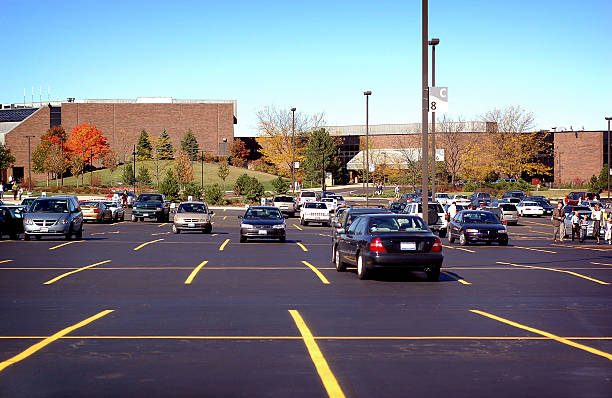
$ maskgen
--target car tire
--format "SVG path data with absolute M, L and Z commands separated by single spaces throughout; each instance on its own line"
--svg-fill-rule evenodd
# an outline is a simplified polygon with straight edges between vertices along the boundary
M 279 237 L 279 242 L 281 243 L 285 243 L 286 241 L 286 237 L 281 237 L 280 239 Z
M 70 227 L 68 233 L 65 234 L 65 240 L 71 240 L 72 234 L 72 227 Z
M 346 265 L 342 260 L 340 254 L 337 250 L 338 249 L 334 249 L 333 252 L 334 252 L 336 271 L 338 272 L 342 272 L 346 271 Z
M 138 218 L 133 215 L 131 217 L 131 221 L 134 222 L 138 222 Z
M 76 234 L 75 232 L 75 236 L 77 240 L 82 240 L 83 232 L 83 230 L 82 225 L 80 229 Z
M 243 236 L 241 236 L 239 241 L 241 242 L 239 243 L 243 243 L 247 242 L 247 238 Z
M 442 238 L 446 237 L 447 233 L 447 230 L 443 228 L 439 230 L 439 236 Z
M 40 235 L 34 235 L 35 239 L 37 240 L 41 240 L 42 238 L 42 236 Z
M 309 224 L 309 222 L 304 220 L 303 224 L 304 226 L 308 226 Z
M 17 240 L 19 238 L 19 234 L 11 234 L 9 235 L 10 239 L 15 240 Z
M 173 224 L 172 228 L 172 232 L 175 234 L 179 234 L 180 233 L 180 229 L 176 228 L 177 227 Z
M 364 256 L 360 254 L 358 258 L 357 265 L 357 275 L 360 280 L 363 280 L 368 279 L 370 272 L 366 267 L 365 265 L 365 261 L 363 257 Z
M 502 246 L 507 246 L 508 244 L 508 239 L 506 238 L 507 239 L 503 239 L 499 241 L 499 245 Z
M 462 232 L 459 237 L 459 244 L 462 246 L 467 246 L 469 243 L 465 235 L 466 234 Z
M 31 238 L 29 234 L 25 233 L 24 236 L 24 241 L 30 241 Z
M 212 226 L 210 225 L 204 228 L 203 233 L 208 234 L 210 234 L 212 231 Z
M 427 271 L 426 272 L 427 281 L 433 282 L 437 282 L 439 281 L 440 273 L 440 268 L 434 268 L 433 270 Z

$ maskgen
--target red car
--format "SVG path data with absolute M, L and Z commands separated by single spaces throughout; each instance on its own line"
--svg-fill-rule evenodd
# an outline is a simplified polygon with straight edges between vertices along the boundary
M 596 196 L 596 193 L 592 192 L 588 192 L 580 191 L 578 192 L 570 192 L 564 200 L 564 204 L 567 205 L 572 205 L 574 206 L 579 204 L 579 200 L 582 199 L 582 201 L 590 200 L 594 200 Z

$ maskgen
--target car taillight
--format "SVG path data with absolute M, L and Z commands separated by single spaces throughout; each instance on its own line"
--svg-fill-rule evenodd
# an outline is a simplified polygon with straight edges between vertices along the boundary
M 431 250 L 431 251 L 435 252 L 439 252 L 443 250 L 442 249 L 441 240 L 438 238 L 436 238 Z
M 449 214 L 445 214 L 445 217 L 446 221 L 449 221 L 450 217 Z
M 376 238 L 372 240 L 370 244 L 370 248 L 369 248 L 371 252 L 386 252 L 386 250 L 384 247 L 380 238 Z
M 95 213 L 99 213 L 99 209 L 97 208 L 96 208 L 92 211 Z

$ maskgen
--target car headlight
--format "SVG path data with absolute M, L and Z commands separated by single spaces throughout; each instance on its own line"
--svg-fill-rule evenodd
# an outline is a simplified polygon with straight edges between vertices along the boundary
M 466 229 L 465 232 L 468 233 L 478 233 L 478 230 L 476 229 Z
M 28 225 L 33 225 L 34 223 L 32 219 L 25 219 L 25 223 Z
M 251 229 L 255 227 L 254 226 L 250 224 L 241 223 L 241 228 L 247 229 Z
M 64 219 L 60 221 L 62 224 L 66 224 L 65 225 L 70 223 L 70 220 L 68 219 Z
M 501 234 L 506 233 L 507 233 L 506 229 L 501 229 L 497 231 L 497 232 Z
M 276 229 L 283 229 L 285 228 L 285 224 L 276 224 L 278 225 L 274 225 L 273 228 Z
M 156 211 L 160 211 L 163 209 L 160 207 L 156 207 Z

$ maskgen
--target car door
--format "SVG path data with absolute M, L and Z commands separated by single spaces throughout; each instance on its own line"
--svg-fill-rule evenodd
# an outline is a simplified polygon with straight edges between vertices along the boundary
M 344 258 L 349 262 L 356 265 L 357 261 L 358 243 L 359 243 L 358 238 L 359 236 L 360 226 L 364 224 L 365 217 L 358 217 L 351 225 L 346 232 L 344 239 Z
M 456 237 L 461 234 L 460 233 L 461 231 L 461 227 L 462 213 L 460 212 L 455 215 L 455 216 L 452 222 L 451 227 L 451 234 L 455 237 Z

